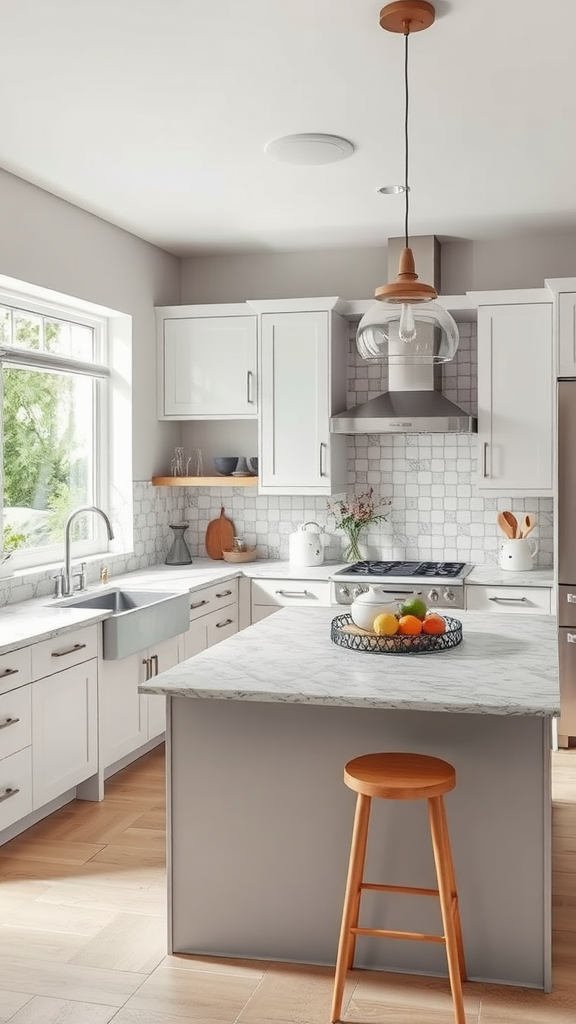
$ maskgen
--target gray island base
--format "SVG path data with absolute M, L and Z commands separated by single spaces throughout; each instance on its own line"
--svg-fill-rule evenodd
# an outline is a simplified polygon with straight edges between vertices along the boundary
M 555 621 L 552 617 L 459 613 L 464 629 L 463 645 L 451 651 L 417 656 L 364 654 L 335 647 L 328 638 L 333 609 L 285 609 L 141 686 L 142 692 L 168 694 L 169 948 L 174 952 L 330 964 L 335 960 L 356 796 L 341 781 L 344 763 L 359 754 L 382 750 L 416 751 L 442 757 L 456 766 L 458 784 L 446 801 L 458 885 L 469 978 L 547 989 L 551 988 L 550 719 L 559 713 Z M 373 801 L 366 880 L 432 888 L 436 885 L 425 803 Z M 442 945 L 360 937 L 355 966 L 446 975 L 445 951 Z M 442 934 L 438 900 L 367 892 L 360 925 Z

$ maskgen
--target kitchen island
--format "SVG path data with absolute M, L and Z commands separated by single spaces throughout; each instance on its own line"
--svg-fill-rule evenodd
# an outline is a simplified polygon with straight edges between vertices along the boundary
M 465 641 L 454 650 L 424 655 L 390 655 L 346 650 L 331 644 L 329 628 L 335 609 L 284 609 L 141 686 L 142 692 L 166 694 L 170 700 L 167 731 L 170 951 L 334 964 L 354 809 L 354 795 L 341 781 L 344 762 L 360 754 L 380 750 L 416 751 L 442 757 L 456 766 L 458 785 L 446 800 L 458 885 L 469 978 L 550 989 L 550 719 L 559 714 L 556 627 L 553 617 L 460 613 Z M 425 806 L 420 803 L 374 802 L 367 865 L 368 880 L 432 887 L 436 886 Z M 355 965 L 445 975 L 447 966 L 442 945 L 360 938 Z M 437 901 L 367 892 L 361 922 L 365 926 L 441 933 Z

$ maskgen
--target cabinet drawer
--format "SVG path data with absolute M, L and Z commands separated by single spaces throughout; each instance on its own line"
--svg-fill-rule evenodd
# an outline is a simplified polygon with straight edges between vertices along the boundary
M 0 758 L 5 758 L 30 745 L 31 741 L 31 686 L 27 685 L 0 695 Z
M 97 657 L 97 646 L 98 626 L 96 624 L 60 635 L 32 646 L 32 679 L 39 679 L 88 660 Z
M 328 581 L 284 580 L 266 580 L 251 581 L 252 607 L 264 605 L 280 607 L 285 606 L 330 606 L 330 585 Z
M 484 587 L 468 586 L 466 590 L 466 609 L 471 610 L 479 610 L 499 612 L 512 612 L 544 614 L 551 614 L 551 590 L 547 588 L 523 588 L 499 586 L 493 587 Z
M 0 694 L 30 682 L 32 678 L 31 647 L 26 647 L 0 656 Z
M 4 829 L 23 818 L 32 811 L 32 785 L 31 746 L 0 760 L 0 832 Z
M 211 585 L 195 592 L 190 593 L 190 622 L 216 610 L 236 603 L 238 599 L 238 578 L 219 584 Z

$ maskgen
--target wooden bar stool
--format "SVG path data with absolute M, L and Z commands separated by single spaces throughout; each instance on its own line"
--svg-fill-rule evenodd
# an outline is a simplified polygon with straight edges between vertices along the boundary
M 344 770 L 344 783 L 358 794 L 356 806 L 340 937 L 337 958 L 331 1018 L 332 1022 L 340 1020 L 343 994 L 347 970 L 352 969 L 357 935 L 362 935 L 445 943 L 456 1024 L 465 1024 L 462 984 L 466 979 L 466 972 L 456 885 L 443 796 L 457 785 L 455 770 L 448 762 L 426 755 L 389 752 L 360 756 L 347 763 Z M 433 889 L 366 883 L 363 878 L 372 798 L 395 800 L 427 800 L 429 820 L 438 887 Z M 439 897 L 444 931 L 441 936 L 358 927 L 362 890 L 388 891 Z

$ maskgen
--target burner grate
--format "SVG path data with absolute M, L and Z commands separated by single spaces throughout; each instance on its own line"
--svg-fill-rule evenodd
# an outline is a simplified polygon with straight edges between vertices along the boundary
M 369 577 L 402 576 L 413 578 L 423 578 L 432 577 L 452 579 L 461 575 L 466 563 L 448 562 L 391 561 L 363 561 L 352 564 L 344 570 L 340 570 L 336 575 L 350 575 L 362 577 Z

